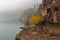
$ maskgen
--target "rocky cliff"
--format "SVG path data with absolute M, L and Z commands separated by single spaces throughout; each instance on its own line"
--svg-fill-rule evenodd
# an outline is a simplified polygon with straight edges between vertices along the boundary
M 26 27 L 23 27 L 21 32 L 18 34 L 17 35 L 15 39 L 18 40 L 60 40 L 60 0 L 42 0 L 42 4 L 40 4 L 40 6 L 38 10 L 38 13 L 43 16 L 45 17 L 46 21 L 47 22 L 49 23 L 47 24 L 46 22 L 45 26 L 44 24 L 42 25 L 37 25 L 39 24 L 35 25 L 32 24 L 32 27 L 31 25 Z
M 52 23 L 60 23 L 60 0 L 42 0 L 42 3 L 39 8 L 38 11 L 40 14 L 41 15 L 46 17 L 47 21 L 47 22 Z

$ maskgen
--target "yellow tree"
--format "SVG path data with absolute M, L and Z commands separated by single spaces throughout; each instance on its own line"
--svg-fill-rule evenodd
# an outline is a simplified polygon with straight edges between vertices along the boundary
M 45 22 L 45 18 L 42 16 L 34 16 L 34 14 L 31 18 L 31 23 L 34 24 L 43 24 L 41 23 Z

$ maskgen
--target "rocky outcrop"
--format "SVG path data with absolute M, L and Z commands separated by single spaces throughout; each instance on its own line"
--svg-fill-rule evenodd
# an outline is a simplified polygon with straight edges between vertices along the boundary
M 40 6 L 38 10 L 40 14 L 41 15 L 46 17 L 47 21 L 47 22 L 52 23 L 60 23 L 60 0 L 42 0 L 42 4 Z
M 60 40 L 60 25 L 47 25 L 49 26 L 44 26 L 42 29 L 42 26 L 35 26 L 25 27 L 21 28 L 24 29 L 16 36 L 16 40 Z
M 41 3 L 37 13 L 38 12 L 40 15 L 44 16 L 46 18 L 46 20 L 48 22 L 48 24 L 46 23 L 45 25 L 38 25 L 38 24 L 37 25 L 32 25 L 32 26 L 30 26 L 29 27 L 27 26 L 27 27 L 23 27 L 21 31 L 19 34 L 17 34 L 16 38 L 15 38 L 15 40 L 60 40 L 60 24 L 59 24 L 60 23 L 60 0 L 42 0 L 42 4 Z M 53 23 L 53 24 L 50 24 L 50 23 Z M 46 24 L 47 24 L 47 25 Z

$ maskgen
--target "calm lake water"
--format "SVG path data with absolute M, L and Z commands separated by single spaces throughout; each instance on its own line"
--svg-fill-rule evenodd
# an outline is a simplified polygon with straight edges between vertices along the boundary
M 15 40 L 15 36 L 20 32 L 20 27 L 24 25 L 22 24 L 18 21 L 11 21 L 13 22 L 10 21 L 6 22 L 5 20 L 4 22 L 0 22 L 0 40 Z

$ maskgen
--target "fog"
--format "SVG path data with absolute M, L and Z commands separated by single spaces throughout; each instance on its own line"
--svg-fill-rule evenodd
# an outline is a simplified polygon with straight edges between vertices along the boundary
M 42 0 L 0 0 L 0 40 L 15 40 L 16 35 L 21 31 L 20 28 L 21 27 L 25 26 L 20 22 L 19 23 L 18 19 L 24 11 L 25 11 L 30 8 L 33 8 L 34 4 L 36 4 L 38 2 L 40 5 L 41 1 Z
M 0 0 L 0 21 L 5 20 L 3 21 L 8 20 L 13 20 L 18 19 L 18 18 L 20 15 L 21 14 L 27 9 L 29 8 L 33 8 L 33 5 L 36 4 L 38 3 L 36 2 L 41 3 L 42 0 Z

